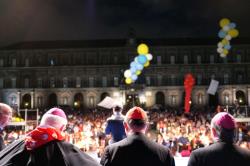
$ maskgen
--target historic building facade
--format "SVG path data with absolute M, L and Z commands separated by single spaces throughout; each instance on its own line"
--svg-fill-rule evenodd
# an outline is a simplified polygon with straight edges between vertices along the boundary
M 5 102 L 17 108 L 45 108 L 53 106 L 67 106 L 93 108 L 107 95 L 120 100 L 126 105 L 142 104 L 147 107 L 158 105 L 175 107 L 179 107 L 183 106 L 185 94 L 183 84 L 185 74 L 190 73 L 195 77 L 196 83 L 192 92 L 192 106 L 202 107 L 207 106 L 214 106 L 218 104 L 225 105 L 232 105 L 236 102 L 241 105 L 250 105 L 250 39 L 234 40 L 233 47 L 227 58 L 220 58 L 216 51 L 217 47 L 217 40 L 209 39 L 153 39 L 155 40 L 129 38 L 121 40 L 63 41 L 33 42 L 26 42 L 14 44 L 0 49 L 0 101 Z M 150 52 L 154 56 L 151 65 L 147 68 L 145 68 L 137 81 L 135 85 L 124 85 L 123 71 L 129 68 L 130 62 L 137 56 L 136 47 L 142 42 L 148 44 Z M 212 78 L 219 81 L 219 87 L 215 96 L 207 95 L 207 90 Z

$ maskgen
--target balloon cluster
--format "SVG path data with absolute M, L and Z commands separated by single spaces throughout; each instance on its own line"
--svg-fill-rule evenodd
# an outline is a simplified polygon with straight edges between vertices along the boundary
M 193 74 L 187 74 L 185 77 L 184 83 L 185 93 L 185 111 L 187 114 L 190 110 L 190 106 L 191 102 L 190 101 L 192 89 L 195 84 L 195 80 L 193 76 L 191 75 Z
M 148 67 L 150 65 L 150 61 L 151 61 L 153 57 L 152 54 L 149 54 L 149 49 L 147 45 L 143 43 L 137 47 L 137 51 L 139 55 L 136 57 L 135 57 L 134 61 L 130 63 L 130 69 L 125 70 L 124 75 L 125 79 L 126 77 L 125 82 L 126 84 L 130 84 L 136 81 L 138 77 L 141 73 L 144 67 Z
M 218 37 L 222 39 L 218 44 L 217 52 L 220 54 L 220 57 L 224 58 L 228 55 L 229 51 L 231 48 L 230 41 L 232 38 L 236 38 L 239 34 L 239 32 L 236 28 L 236 24 L 234 22 L 230 22 L 230 20 L 226 18 L 224 18 L 220 20 L 220 27 L 223 28 L 219 31 L 218 36 Z

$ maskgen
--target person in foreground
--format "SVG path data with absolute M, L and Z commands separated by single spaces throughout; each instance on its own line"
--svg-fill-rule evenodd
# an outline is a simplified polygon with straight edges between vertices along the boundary
M 10 120 L 11 122 L 12 115 L 12 111 L 11 107 L 6 104 L 2 103 L 0 103 L 0 151 L 4 149 L 5 147 L 4 140 L 2 135 L 4 128 L 9 122 Z
M 125 130 L 123 125 L 124 119 L 124 117 L 121 112 L 122 112 L 122 105 L 120 104 L 114 104 L 114 107 L 112 108 L 113 112 L 113 115 L 107 119 L 107 125 L 105 129 L 105 134 L 111 136 L 109 143 L 110 144 L 117 142 L 125 138 L 126 136 Z
M 211 123 L 211 133 L 215 143 L 207 147 L 198 149 L 192 152 L 188 164 L 188 166 L 249 166 L 250 162 L 250 151 L 243 149 L 240 147 L 234 144 L 234 140 L 236 124 L 235 119 L 229 114 L 225 112 L 221 112 L 217 114 L 216 114 L 212 120 Z
M 58 108 L 53 108 L 44 114 L 38 127 L 26 135 L 24 139 L 18 140 L 5 148 L 0 154 L 0 166 L 58 166 L 96 166 L 100 165 L 96 161 L 73 145 L 64 141 L 64 135 L 63 131 L 67 124 L 67 119 L 64 111 Z
M 175 162 L 174 159 L 167 148 L 152 141 L 148 139 L 145 135 L 146 130 L 148 125 L 148 118 L 146 112 L 142 108 L 138 107 L 134 107 L 128 111 L 125 117 L 124 125 L 126 134 L 127 134 L 127 138 L 115 143 L 110 145 L 106 147 L 103 155 L 102 155 L 100 163 L 105 166 L 136 166 L 140 165 L 147 166 L 175 166 Z

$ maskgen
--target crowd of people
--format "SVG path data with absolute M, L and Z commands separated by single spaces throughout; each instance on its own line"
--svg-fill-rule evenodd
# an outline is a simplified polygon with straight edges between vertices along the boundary
M 210 145 L 213 141 L 211 136 L 210 127 L 210 121 L 216 112 L 199 112 L 193 111 L 189 114 L 182 113 L 174 109 L 170 110 L 164 110 L 154 109 L 152 110 L 147 110 L 150 125 L 146 135 L 152 140 L 169 148 L 174 156 L 179 157 L 188 157 L 194 149 Z M 84 111 L 74 110 L 67 111 L 68 120 L 68 124 L 65 131 L 66 135 L 65 140 L 75 145 L 83 151 L 92 152 L 96 152 L 100 157 L 111 138 L 110 136 L 105 134 L 105 128 L 107 124 L 107 119 L 111 116 L 113 112 L 109 110 L 92 109 Z M 250 150 L 250 127 L 249 123 L 239 123 L 238 126 L 235 140 L 239 146 Z M 13 127 L 4 132 L 4 138 L 6 145 L 24 136 L 24 127 Z M 123 111 L 124 114 L 127 111 Z
M 0 165 L 56 165 L 60 160 L 60 165 L 67 165 L 76 166 L 82 164 L 97 166 L 98 165 L 108 166 L 117 165 L 154 165 L 152 164 L 175 166 L 175 161 L 174 157 L 190 157 L 188 161 L 188 166 L 205 165 L 210 164 L 220 165 L 224 163 L 223 157 L 228 158 L 226 165 L 248 165 L 250 161 L 250 137 L 249 122 L 245 123 L 237 123 L 236 119 L 228 112 L 218 107 L 214 113 L 210 111 L 193 111 L 188 113 L 184 113 L 178 110 L 171 110 L 155 109 L 146 111 L 140 107 L 136 106 L 123 113 L 121 105 L 113 105 L 111 110 L 98 110 L 98 109 L 86 111 L 74 110 L 66 111 L 56 107 L 42 113 L 38 125 L 25 133 L 20 129 L 17 131 L 5 129 L 12 117 L 13 110 L 6 104 L 0 102 L 0 125 L 1 133 L 0 138 L 1 144 Z M 85 153 L 86 152 L 95 152 L 100 159 L 100 163 Z

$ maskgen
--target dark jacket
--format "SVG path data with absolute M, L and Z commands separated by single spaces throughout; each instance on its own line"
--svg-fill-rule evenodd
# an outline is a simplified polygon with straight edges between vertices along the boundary
M 99 166 L 99 165 L 96 161 L 73 145 L 69 143 L 62 141 L 52 141 L 32 151 L 30 151 L 26 150 L 25 144 L 23 140 L 18 140 L 8 146 L 2 151 L 0 153 L 0 166 Z
M 118 114 L 117 116 L 113 115 L 109 118 L 107 120 L 107 125 L 105 130 L 105 134 L 107 135 L 111 134 L 112 138 L 111 137 L 111 142 L 109 143 L 114 143 L 119 141 L 125 138 L 126 136 L 125 130 L 123 124 L 124 118 L 122 114 Z
M 0 151 L 4 149 L 5 147 L 3 136 L 2 136 L 0 132 Z
M 140 165 L 145 166 L 174 166 L 175 164 L 174 159 L 171 155 L 169 150 L 165 147 L 154 142 L 149 140 L 145 135 L 140 133 L 136 133 L 136 134 L 131 135 L 121 141 L 118 142 L 110 145 L 106 147 L 105 151 L 101 159 L 101 164 L 105 166 L 136 166 Z
M 250 164 L 250 151 L 243 149 L 240 147 L 231 143 L 221 142 L 217 142 L 207 147 L 198 149 L 192 152 L 191 156 L 189 160 L 188 166 L 249 166 Z

